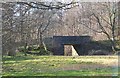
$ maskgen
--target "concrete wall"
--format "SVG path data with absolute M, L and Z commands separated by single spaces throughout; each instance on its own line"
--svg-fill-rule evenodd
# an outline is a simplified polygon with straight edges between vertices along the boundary
M 64 49 L 64 45 L 72 45 L 75 49 L 79 55 L 83 55 L 84 54 L 83 50 L 79 50 L 81 49 L 80 46 L 81 48 L 81 44 L 89 43 L 91 41 L 91 37 L 89 36 L 54 36 L 53 39 L 53 54 L 56 55 L 64 55 L 65 54 L 64 50 L 65 51 L 67 52 L 65 53 L 69 53 L 67 51 L 69 51 L 69 50 L 70 49 L 66 50 L 68 48 Z M 72 47 L 70 48 L 72 49 Z M 72 51 L 73 50 L 71 50 L 71 51 Z M 71 52 L 71 54 L 72 54 L 72 53 Z
M 74 50 L 76 51 L 78 55 L 87 55 L 90 53 L 88 52 L 100 50 L 108 52 L 112 51 L 111 48 L 111 46 L 106 44 L 103 44 L 98 42 L 92 41 L 91 37 L 89 36 L 55 36 L 52 38 L 48 38 L 45 40 L 45 44 L 47 44 L 47 49 L 52 52 L 53 52 L 54 55 L 72 55 L 72 47 L 69 46 L 73 46 Z M 64 47 L 67 46 L 69 47 Z M 71 54 L 70 52 L 71 50 Z

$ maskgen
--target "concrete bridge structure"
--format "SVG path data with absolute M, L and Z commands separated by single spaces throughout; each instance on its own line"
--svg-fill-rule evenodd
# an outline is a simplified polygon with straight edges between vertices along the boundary
M 82 55 L 86 54 L 84 46 L 82 46 L 83 44 L 90 43 L 92 40 L 90 36 L 53 36 L 53 54 L 56 55 L 65 55 L 69 56 L 76 55 Z

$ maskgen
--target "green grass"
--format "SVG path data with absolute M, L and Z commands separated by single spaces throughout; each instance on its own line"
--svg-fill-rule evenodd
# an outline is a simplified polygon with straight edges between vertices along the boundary
M 77 57 L 67 56 L 35 56 L 30 55 L 28 56 L 19 56 L 13 57 L 7 56 L 3 57 L 3 70 L 2 75 L 5 76 L 104 76 L 102 75 L 106 76 L 117 75 L 117 66 L 110 65 L 114 63 L 111 62 L 117 62 L 118 57 L 116 56 L 81 56 Z M 108 63 L 106 62 L 109 61 Z

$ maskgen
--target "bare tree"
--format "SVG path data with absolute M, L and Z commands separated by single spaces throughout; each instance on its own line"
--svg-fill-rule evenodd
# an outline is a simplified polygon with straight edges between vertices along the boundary
M 105 2 L 107 3 L 95 3 L 89 4 L 87 5 L 91 5 L 93 6 L 89 6 L 89 9 L 86 9 L 88 10 L 83 13 L 86 14 L 87 18 L 87 19 L 80 21 L 79 23 L 87 27 L 95 32 L 100 33 L 104 33 L 110 41 L 112 46 L 112 50 L 115 51 L 115 43 L 116 39 L 115 41 L 117 34 L 116 30 L 118 27 L 118 20 L 117 22 L 118 16 L 118 12 L 117 3 L 111 3 L 107 2 L 109 3 Z M 92 29 L 89 24 L 93 24 L 94 27 Z M 95 26 L 96 23 L 97 25 L 96 27 L 98 28 L 94 28 Z M 90 8 L 91 7 L 91 10 Z
M 12 47 L 12 44 L 14 44 L 14 40 L 13 27 L 13 17 L 14 11 L 13 10 L 14 4 L 8 3 L 4 3 L 6 4 L 2 4 L 2 9 L 3 9 L 2 13 L 3 11 L 2 15 L 3 13 L 2 17 L 2 21 L 3 19 L 2 24 L 2 32 L 3 30 L 2 35 L 2 41 L 3 43 L 2 42 L 3 46 L 2 44 L 3 48 L 3 55 L 6 54 L 14 56 L 15 54 L 15 47 Z

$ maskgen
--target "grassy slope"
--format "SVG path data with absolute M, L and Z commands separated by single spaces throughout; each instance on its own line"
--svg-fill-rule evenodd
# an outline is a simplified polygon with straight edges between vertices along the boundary
M 76 57 L 54 56 L 25 56 L 9 57 L 8 56 L 3 58 L 3 76 L 87 76 L 102 75 L 100 76 L 107 75 L 117 75 L 117 61 L 118 57 L 116 56 L 82 56 Z

